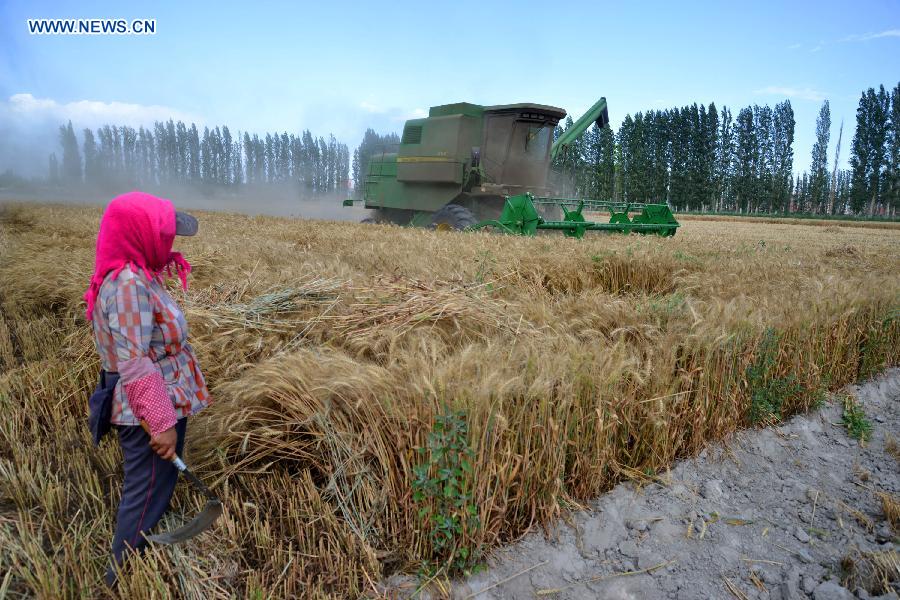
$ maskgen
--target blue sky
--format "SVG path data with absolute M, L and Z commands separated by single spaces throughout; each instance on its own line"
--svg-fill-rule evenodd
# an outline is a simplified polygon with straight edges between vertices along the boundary
M 334 134 L 353 149 L 367 126 L 383 132 L 400 130 L 404 119 L 420 114 L 432 105 L 461 101 L 489 104 L 531 101 L 564 107 L 576 118 L 600 96 L 607 96 L 612 124 L 616 129 L 626 113 L 711 101 L 733 108 L 791 100 L 796 115 L 795 170 L 808 168 L 817 112 L 826 97 L 832 106 L 831 162 L 840 121 L 845 121 L 841 163 L 846 163 L 860 91 L 871 86 L 895 86 L 900 78 L 900 0 L 845 2 L 787 2 L 768 0 L 750 3 L 638 2 L 402 2 L 178 2 L 163 0 L 132 8 L 121 2 L 52 2 L 5 0 L 0 4 L 0 170 L 35 153 L 44 165 L 57 123 L 71 117 L 76 128 L 107 123 L 141 124 L 168 116 L 255 132 L 311 129 L 315 135 Z M 95 18 L 156 18 L 158 32 L 152 36 L 31 36 L 27 30 L 27 18 Z M 16 139 L 22 131 L 32 131 L 28 147 Z

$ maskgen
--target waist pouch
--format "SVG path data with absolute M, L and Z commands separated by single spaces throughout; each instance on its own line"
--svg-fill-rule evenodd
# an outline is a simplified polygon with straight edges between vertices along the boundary
M 115 388 L 119 378 L 119 373 L 101 370 L 98 384 L 89 399 L 89 412 L 88 423 L 95 444 L 99 445 L 102 437 L 111 430 L 111 412 Z

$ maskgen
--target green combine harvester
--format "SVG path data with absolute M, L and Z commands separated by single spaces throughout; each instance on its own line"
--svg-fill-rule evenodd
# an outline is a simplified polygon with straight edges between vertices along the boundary
M 604 231 L 650 233 L 666 236 L 674 235 L 679 225 L 666 204 L 620 203 L 585 199 L 555 198 L 547 183 L 551 161 L 562 153 L 594 123 L 601 128 L 608 124 L 607 102 L 603 97 L 554 142 L 553 130 L 567 112 L 557 107 L 528 103 L 490 106 L 460 103 L 432 107 L 427 118 L 406 121 L 397 153 L 379 153 L 370 159 L 360 199 L 344 200 L 345 207 L 359 201 L 374 214 L 363 221 L 458 230 L 488 228 L 521 235 L 533 235 L 539 230 L 559 230 L 572 237 L 581 238 L 586 231 Z M 610 213 L 608 223 L 586 221 L 583 210 Z

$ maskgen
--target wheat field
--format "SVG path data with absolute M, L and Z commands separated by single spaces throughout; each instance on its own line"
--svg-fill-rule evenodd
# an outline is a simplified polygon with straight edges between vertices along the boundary
M 398 571 L 447 576 L 450 555 L 474 566 L 491 549 L 547 524 L 624 479 L 652 479 L 678 457 L 689 456 L 737 429 L 771 422 L 815 405 L 830 391 L 900 362 L 900 226 L 826 222 L 790 223 L 690 218 L 673 238 L 589 234 L 583 241 L 550 235 L 527 238 L 200 212 L 201 235 L 175 244 L 195 266 L 188 293 L 172 288 L 184 309 L 215 404 L 189 422 L 186 459 L 223 499 L 227 508 L 214 530 L 176 548 L 157 548 L 128 563 L 118 591 L 128 597 L 378 597 L 380 580 Z M 99 369 L 81 299 L 93 266 L 93 246 L 101 209 L 29 204 L 5 206 L 0 220 L 0 597 L 95 597 L 110 594 L 101 587 L 121 481 L 120 453 L 113 439 L 92 448 L 86 424 L 86 403 Z M 438 477 L 434 436 L 446 414 L 458 417 L 470 468 L 458 473 L 457 506 L 416 492 L 417 473 Z M 454 531 L 450 550 L 433 536 L 434 516 L 466 506 L 474 513 Z M 181 483 L 166 527 L 178 525 L 202 506 L 203 498 Z

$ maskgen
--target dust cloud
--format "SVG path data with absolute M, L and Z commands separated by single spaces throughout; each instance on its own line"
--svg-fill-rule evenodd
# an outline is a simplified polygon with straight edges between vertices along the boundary
M 245 185 L 236 190 L 210 189 L 205 187 L 185 186 L 157 186 L 140 190 L 171 200 L 178 209 L 229 212 L 253 216 L 262 215 L 324 220 L 351 221 L 358 222 L 367 216 L 369 211 L 359 206 L 347 207 L 342 206 L 342 201 L 350 196 L 353 191 L 324 194 L 302 193 L 297 186 Z M 118 190 L 98 189 L 81 185 L 74 187 L 39 186 L 26 190 L 0 190 L 0 203 L 43 203 L 105 206 L 114 196 L 134 190 L 127 186 Z

